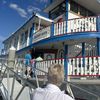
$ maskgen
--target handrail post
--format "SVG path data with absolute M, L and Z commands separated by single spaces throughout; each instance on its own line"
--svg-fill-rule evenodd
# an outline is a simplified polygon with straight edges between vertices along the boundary
M 100 100 L 100 98 L 99 96 L 97 100 Z
M 54 36 L 54 23 L 52 21 L 51 28 L 51 37 Z
M 85 42 L 83 42 L 82 45 L 82 52 L 83 62 L 83 66 L 81 67 L 85 67 Z
M 97 38 L 97 56 L 100 56 L 100 38 Z
M 11 92 L 11 99 L 13 100 L 13 95 L 15 82 L 15 77 L 13 77 L 12 87 Z
M 30 40 L 29 44 L 31 45 L 33 41 L 33 39 L 34 27 L 35 27 L 34 24 L 33 22 L 32 27 L 30 30 L 30 37 L 29 35 L 30 39 L 29 42 Z
M 68 79 L 68 45 L 65 45 L 64 56 L 64 65 L 65 77 L 66 78 Z
M 96 19 L 96 28 L 97 32 L 100 32 L 100 16 L 97 16 Z
M 9 51 L 8 58 L 8 67 L 13 68 L 14 64 L 15 55 L 15 51 L 16 51 L 14 47 L 12 46 Z M 9 82 L 10 75 L 9 77 L 10 72 L 8 68 L 7 71 L 7 83 L 8 95 L 8 100 L 10 100 L 10 80 Z
M 7 69 L 7 87 L 8 93 L 7 97 L 8 95 L 8 100 L 10 100 L 10 87 L 9 74 L 9 69 Z
M 68 25 L 68 23 L 67 25 L 68 21 L 68 1 L 70 0 L 66 0 L 66 33 L 69 31 L 67 29 Z
M 8 58 L 8 67 L 13 68 L 14 64 L 15 56 L 16 49 L 12 46 L 9 51 Z

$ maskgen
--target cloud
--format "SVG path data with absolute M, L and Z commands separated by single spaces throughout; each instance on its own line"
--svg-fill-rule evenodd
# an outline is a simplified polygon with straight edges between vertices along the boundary
M 48 0 L 39 0 L 43 2 L 48 2 Z
M 47 0 L 38 0 L 36 1 L 47 3 L 49 1 Z
M 2 0 L 2 3 L 5 4 L 8 2 L 6 0 Z
M 14 3 L 12 3 L 8 6 L 11 8 L 17 11 L 20 16 L 24 18 L 27 18 L 27 12 L 16 4 Z
M 42 10 L 37 7 L 33 6 L 28 6 L 27 10 L 28 12 L 28 13 L 32 14 L 34 12 L 40 12 Z
M 1 0 L 1 2 L 4 6 L 7 2 L 6 0 Z

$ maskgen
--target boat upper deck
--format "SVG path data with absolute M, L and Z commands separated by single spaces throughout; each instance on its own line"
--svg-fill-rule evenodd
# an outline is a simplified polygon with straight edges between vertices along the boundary
M 100 17 L 98 16 L 92 16 L 90 17 L 85 17 L 70 19 L 67 21 L 63 21 L 55 23 L 51 22 L 53 23 L 49 26 L 45 28 L 43 28 L 39 30 L 34 33 L 32 31 L 32 36 L 30 37 L 28 36 L 25 41 L 24 39 L 22 42 L 22 38 L 25 39 L 25 37 L 20 37 L 23 35 L 19 34 L 19 37 L 16 41 L 16 37 L 18 37 L 18 34 L 15 34 L 15 38 L 12 38 L 12 37 L 5 41 L 5 54 L 8 53 L 9 49 L 10 48 L 6 49 L 12 44 L 11 43 L 16 43 L 12 45 L 16 45 L 16 49 L 18 53 L 19 52 L 25 48 L 30 48 L 34 46 L 34 47 L 39 45 L 40 47 L 42 43 L 43 44 L 44 44 L 48 47 L 46 44 L 48 44 L 49 42 L 49 44 L 61 42 L 66 42 L 67 44 L 70 43 L 77 41 L 83 42 L 79 40 L 83 40 L 82 39 L 85 41 L 89 40 L 89 38 L 93 39 L 94 38 L 99 38 L 100 36 L 99 31 L 100 33 Z M 31 39 L 31 44 L 30 42 Z M 16 44 L 17 43 L 18 41 L 18 44 Z M 23 36 L 25 36 L 24 34 Z M 12 42 L 11 41 L 12 39 Z
M 94 33 L 96 37 L 97 32 L 98 34 L 100 30 L 99 26 L 99 22 L 100 18 L 99 16 L 95 16 L 91 17 L 86 17 L 71 19 L 67 21 L 64 21 L 56 23 L 52 23 L 52 25 L 38 31 L 34 34 L 33 35 L 33 39 L 32 43 L 35 43 L 45 39 L 49 40 L 51 37 L 53 41 L 53 38 L 56 38 L 65 36 L 67 40 L 68 39 L 75 39 L 75 35 L 76 37 L 81 35 L 82 36 L 81 39 L 83 36 L 82 37 L 83 33 L 85 37 L 87 38 L 87 36 L 85 36 L 85 35 L 89 35 L 90 37 L 93 36 L 93 32 Z M 77 37 L 79 38 L 81 37 Z

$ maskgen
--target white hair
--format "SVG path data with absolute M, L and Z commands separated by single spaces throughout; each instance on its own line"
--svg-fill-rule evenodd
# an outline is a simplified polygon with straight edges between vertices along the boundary
M 62 85 L 61 84 L 64 80 L 64 67 L 62 65 L 58 64 L 53 64 L 55 65 L 51 65 L 48 70 L 48 82 L 54 84 L 58 86 Z

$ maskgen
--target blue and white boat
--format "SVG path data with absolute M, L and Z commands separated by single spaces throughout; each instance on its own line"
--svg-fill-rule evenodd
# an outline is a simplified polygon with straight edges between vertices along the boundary
M 8 54 L 9 48 L 12 46 L 16 48 L 16 57 L 19 58 L 23 59 L 25 55 L 28 50 L 32 50 L 32 56 L 36 58 L 40 55 L 43 59 L 43 61 L 36 63 L 36 67 L 44 71 L 47 71 L 50 64 L 57 63 L 64 65 L 65 71 L 65 76 L 67 80 L 83 88 L 88 91 L 89 91 L 89 95 L 88 93 L 81 92 L 80 90 L 77 91 L 75 87 L 71 86 L 73 93 L 74 94 L 76 98 L 84 98 L 82 99 L 77 99 L 80 100 L 100 100 L 100 70 L 100 15 L 99 17 L 100 11 L 100 4 L 99 0 L 50 0 L 50 2 L 48 6 L 44 9 L 44 12 L 48 13 L 49 17 L 49 18 L 44 17 L 37 13 L 33 13 L 32 17 L 27 20 L 24 25 L 21 26 L 5 40 L 3 41 L 4 47 L 4 49 L 2 53 L 2 58 L 3 56 Z M 37 72 L 39 76 L 45 75 L 41 72 Z

